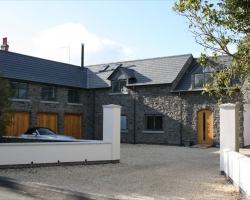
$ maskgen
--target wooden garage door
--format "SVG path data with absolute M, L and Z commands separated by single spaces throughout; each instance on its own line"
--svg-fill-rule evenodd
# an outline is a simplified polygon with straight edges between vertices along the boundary
M 65 114 L 64 119 L 64 135 L 72 136 L 76 138 L 77 139 L 81 139 L 82 131 L 82 115 L 72 114 Z
M 12 120 L 14 123 L 15 124 L 11 126 L 7 126 L 7 135 L 10 136 L 16 136 L 25 132 L 26 132 L 29 127 L 30 123 L 30 114 L 27 112 L 14 112 L 14 118 L 13 116 Z
M 58 131 L 58 114 L 54 113 L 38 113 L 37 116 L 37 126 L 40 127 L 46 127 L 51 129 L 56 132 Z

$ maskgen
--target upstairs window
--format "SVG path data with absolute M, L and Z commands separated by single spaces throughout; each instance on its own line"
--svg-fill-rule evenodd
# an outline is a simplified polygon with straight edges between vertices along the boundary
M 42 94 L 41 94 L 43 102 L 44 101 L 56 101 L 56 87 L 50 86 L 48 86 L 42 85 Z
M 194 74 L 194 88 L 203 88 L 203 86 L 207 83 L 211 83 L 213 80 L 213 76 L 212 78 L 211 73 L 215 73 L 217 71 L 214 69 L 209 65 L 207 67 L 203 67 L 203 72 L 204 73 Z
M 27 83 L 17 82 L 15 82 L 11 81 L 10 84 L 11 87 L 14 91 L 14 98 L 21 99 L 27 99 Z
M 117 64 L 111 69 L 113 70 L 117 69 L 119 67 L 123 65 L 121 64 Z
M 194 88 L 203 88 L 203 86 L 207 83 L 211 83 L 213 80 L 213 76 L 212 78 L 210 71 L 209 73 L 195 74 L 194 75 Z
M 101 68 L 99 71 L 100 72 L 102 72 L 108 69 L 109 67 L 109 65 L 106 65 L 102 67 Z
M 125 86 L 126 86 L 127 81 L 126 79 L 122 79 L 120 80 L 116 80 L 111 82 L 112 90 L 112 92 L 126 92 L 127 90 Z
M 158 131 L 163 129 L 163 120 L 162 115 L 146 115 L 146 130 L 149 130 Z
M 80 103 L 80 90 L 70 89 L 68 91 L 68 102 L 71 103 Z

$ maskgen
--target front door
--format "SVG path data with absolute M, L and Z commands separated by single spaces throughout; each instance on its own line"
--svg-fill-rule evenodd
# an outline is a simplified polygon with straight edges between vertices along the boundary
M 213 115 L 211 111 L 209 110 L 199 110 L 197 114 L 197 143 L 200 144 L 213 144 Z

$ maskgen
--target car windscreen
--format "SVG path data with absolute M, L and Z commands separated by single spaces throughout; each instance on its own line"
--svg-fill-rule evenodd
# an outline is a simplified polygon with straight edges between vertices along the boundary
M 37 130 L 40 135 L 54 135 L 56 134 L 52 131 L 48 129 L 42 128 L 38 129 Z

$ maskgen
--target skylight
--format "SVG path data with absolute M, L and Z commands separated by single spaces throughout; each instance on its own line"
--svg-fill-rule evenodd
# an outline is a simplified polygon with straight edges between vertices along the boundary
M 102 67 L 99 71 L 100 72 L 102 72 L 106 70 L 109 66 L 110 65 L 106 65 Z
M 117 64 L 111 69 L 113 70 L 117 69 L 119 67 L 123 65 L 121 64 Z

